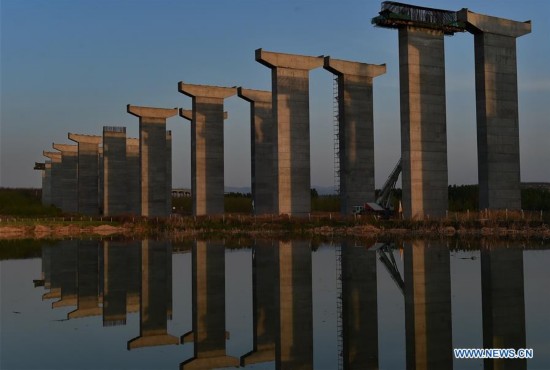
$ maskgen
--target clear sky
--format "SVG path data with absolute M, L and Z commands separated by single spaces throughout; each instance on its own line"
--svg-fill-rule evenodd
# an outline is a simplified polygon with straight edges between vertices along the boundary
M 138 119 L 126 113 L 126 104 L 165 107 L 191 107 L 191 99 L 177 92 L 177 82 L 253 88 L 271 90 L 270 70 L 254 61 L 254 49 L 318 56 L 327 55 L 337 58 L 376 64 L 387 63 L 387 73 L 374 80 L 376 186 L 381 186 L 400 155 L 400 129 L 397 31 L 373 27 L 369 21 L 380 11 L 380 1 L 215 0 L 159 1 L 46 0 L 42 1 L 1 0 L 1 53 L 0 187 L 40 187 L 40 173 L 32 169 L 35 161 L 45 161 L 41 150 L 50 150 L 52 142 L 68 143 L 67 132 L 101 135 L 103 125 L 125 125 L 129 136 L 138 137 Z M 546 0 L 418 0 L 413 4 L 455 10 L 466 7 L 475 12 L 521 21 L 533 20 L 533 32 L 517 40 L 521 163 L 521 181 L 550 181 L 550 1 Z M 465 33 L 449 37 L 445 40 L 449 184 L 477 184 L 477 165 L 473 35 Z M 332 74 L 319 68 L 310 73 L 311 149 L 312 186 L 333 186 L 333 139 Z M 225 121 L 225 186 L 250 186 L 250 104 L 235 96 L 225 101 L 229 119 Z M 170 118 L 167 126 L 173 133 L 173 187 L 190 187 L 190 125 L 183 118 Z

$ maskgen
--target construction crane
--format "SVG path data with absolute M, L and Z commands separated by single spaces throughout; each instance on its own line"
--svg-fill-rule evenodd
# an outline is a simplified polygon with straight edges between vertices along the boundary
M 391 204 L 391 196 L 395 188 L 396 183 L 402 170 L 401 159 L 399 160 L 387 179 L 382 188 L 378 197 L 375 202 L 368 202 L 363 205 L 359 205 L 353 206 L 353 213 L 358 215 L 371 213 L 376 215 L 378 217 L 388 218 L 393 210 L 393 206 Z
M 401 157 L 390 174 L 383 186 L 377 199 L 376 198 L 376 203 L 381 206 L 386 210 L 390 210 L 392 208 L 390 202 L 391 198 L 391 194 L 392 194 L 394 190 L 402 169 L 402 162 Z

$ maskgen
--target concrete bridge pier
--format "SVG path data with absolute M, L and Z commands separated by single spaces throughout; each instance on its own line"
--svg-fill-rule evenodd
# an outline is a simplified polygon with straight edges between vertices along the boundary
M 251 190 L 255 214 L 270 214 L 274 213 L 274 201 L 273 150 L 272 95 L 270 91 L 266 91 L 246 89 L 238 87 L 238 96 L 251 103 Z
M 62 207 L 62 188 L 61 165 L 61 153 L 44 151 L 42 155 L 50 159 L 50 204 L 51 204 L 61 209 Z
M 41 202 L 43 206 L 48 206 L 51 204 L 50 187 L 51 186 L 50 179 L 51 163 L 48 161 L 40 163 L 35 161 L 34 171 L 35 170 L 41 171 Z
M 141 176 L 140 167 L 139 139 L 135 138 L 126 138 L 126 171 L 127 175 L 128 199 L 128 212 L 133 215 L 141 215 L 141 185 L 140 180 Z
M 77 145 L 59 144 L 53 143 L 52 147 L 61 152 L 61 163 L 60 168 L 61 184 L 61 208 L 63 212 L 72 213 L 78 213 L 78 152 Z
M 179 81 L 178 91 L 192 98 L 193 114 L 191 122 L 191 180 L 193 211 L 193 215 L 207 215 L 224 213 L 224 132 L 223 128 L 224 114 L 223 107 L 224 99 L 237 94 L 237 89 L 233 87 L 224 87 L 188 84 Z
M 168 201 L 167 196 L 167 183 L 169 178 L 167 166 L 168 161 L 167 157 L 166 120 L 171 117 L 177 115 L 177 108 L 171 109 L 143 107 L 128 105 L 127 112 L 139 118 L 140 142 L 140 170 L 141 174 L 140 178 L 141 196 L 141 215 L 148 217 L 168 217 L 167 208 Z
M 85 135 L 79 134 L 69 133 L 68 138 L 73 141 L 78 143 L 78 208 L 78 212 L 85 215 L 100 215 L 99 182 L 99 145 L 102 141 L 102 136 Z
M 128 184 L 131 179 L 128 176 L 126 150 L 126 127 L 103 126 L 103 189 L 103 215 L 107 216 L 120 215 L 129 213 Z
M 373 98 L 373 78 L 386 73 L 386 65 L 377 65 L 346 61 L 325 57 L 324 62 L 324 68 L 338 76 L 339 157 L 340 169 L 340 197 L 342 214 L 352 214 L 353 207 L 375 201 L 374 137 Z
M 519 22 L 475 13 L 463 8 L 458 13 L 458 19 L 466 24 L 466 29 L 474 35 L 475 57 L 476 98 L 478 157 L 479 207 L 494 209 L 521 209 L 520 172 L 518 96 L 517 79 L 516 39 L 531 32 L 531 21 Z
M 274 183 L 274 212 L 279 214 L 298 215 L 307 215 L 311 210 L 310 188 L 311 186 L 310 171 L 309 100 L 309 71 L 323 66 L 323 56 L 316 57 L 277 53 L 256 49 L 255 54 L 256 61 L 264 65 L 272 70 L 273 145 Z

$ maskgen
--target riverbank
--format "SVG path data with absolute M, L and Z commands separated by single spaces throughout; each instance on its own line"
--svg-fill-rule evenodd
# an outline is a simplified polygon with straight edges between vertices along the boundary
M 329 214 L 315 214 L 300 218 L 290 218 L 286 216 L 269 216 L 257 217 L 246 215 L 229 215 L 214 217 L 175 216 L 170 218 L 156 218 L 152 219 L 130 218 L 109 219 L 71 218 L 0 219 L 0 239 L 56 239 L 89 237 L 154 238 L 172 239 L 226 237 L 267 238 L 315 238 L 337 238 L 422 237 L 482 237 L 524 239 L 550 239 L 550 228 L 547 220 L 537 219 L 535 215 L 506 215 L 505 217 L 467 218 L 463 215 L 434 220 L 380 220 L 373 217 L 342 217 Z

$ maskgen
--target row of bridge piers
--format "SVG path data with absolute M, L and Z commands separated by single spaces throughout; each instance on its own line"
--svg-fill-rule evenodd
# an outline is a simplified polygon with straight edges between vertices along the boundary
M 138 172 L 131 148 L 128 139 L 122 138 L 123 128 L 104 128 L 103 137 L 69 134 L 69 138 L 78 144 L 73 146 L 53 144 L 62 153 L 43 152 L 51 160 L 43 166 L 43 202 L 56 205 L 68 212 L 111 215 L 132 213 L 150 217 L 170 215 L 170 194 L 172 175 L 171 133 L 166 130 L 166 120 L 178 114 L 191 122 L 191 185 L 193 216 L 221 214 L 224 208 L 224 100 L 236 94 L 251 103 L 251 187 L 255 213 L 307 215 L 311 210 L 309 91 L 309 70 L 322 67 L 336 75 L 338 82 L 339 157 L 340 168 L 339 181 L 342 214 L 351 214 L 353 207 L 375 201 L 374 156 L 373 79 L 385 73 L 386 66 L 319 57 L 277 53 L 257 49 L 255 60 L 272 70 L 272 91 L 262 91 L 243 88 L 197 85 L 179 82 L 177 90 L 192 99 L 192 110 L 127 106 L 127 112 L 139 118 L 140 127 Z M 530 22 L 518 22 L 474 13 L 466 9 L 454 12 L 383 2 L 381 14 L 372 21 L 378 26 L 398 29 L 401 115 L 401 138 L 403 209 L 405 218 L 442 217 L 448 208 L 448 184 L 444 36 L 467 30 L 474 34 L 479 195 L 479 208 L 498 209 L 517 209 L 521 208 L 516 38 L 532 31 Z

